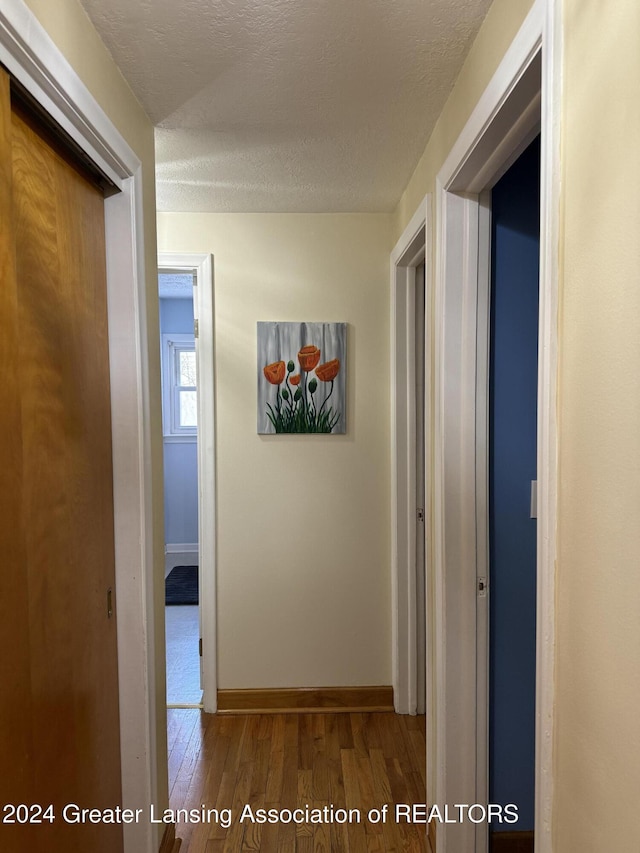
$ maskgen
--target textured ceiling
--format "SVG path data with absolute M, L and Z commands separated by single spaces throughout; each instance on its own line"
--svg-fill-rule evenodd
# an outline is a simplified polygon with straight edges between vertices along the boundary
M 193 299 L 193 291 L 194 279 L 193 274 L 160 272 L 158 275 L 158 289 L 160 298 L 170 298 Z
M 394 208 L 415 167 L 491 0 L 80 0 L 129 83 L 156 126 L 158 209 L 169 211 L 389 211 Z

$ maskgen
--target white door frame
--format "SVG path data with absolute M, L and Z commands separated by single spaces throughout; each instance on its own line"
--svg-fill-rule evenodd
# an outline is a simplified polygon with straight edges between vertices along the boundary
M 215 488 L 215 404 L 214 381 L 214 300 L 213 257 L 209 254 L 158 253 L 158 267 L 195 274 L 197 283 L 194 287 L 194 319 L 198 321 L 198 334 L 196 338 L 196 351 L 198 375 L 198 425 L 197 448 L 198 490 L 198 538 L 200 597 L 200 627 L 202 643 L 202 679 L 204 712 L 217 712 L 217 634 L 215 521 L 216 517 Z
M 417 714 L 417 669 L 416 577 L 415 572 L 417 521 L 416 491 L 415 332 L 415 269 L 429 254 L 426 243 L 430 238 L 430 196 L 426 196 L 409 223 L 392 252 L 390 260 L 391 292 L 391 394 L 392 478 L 392 616 L 394 705 L 397 713 Z M 425 350 L 428 333 L 429 275 L 427 262 L 425 266 Z M 428 410 L 428 401 L 425 393 L 425 410 Z M 429 423 L 425 413 L 425 432 Z M 425 369 L 428 373 L 428 359 L 425 359 Z M 425 439 L 425 449 L 429 448 L 429 441 Z M 425 389 L 429 382 L 425 376 Z
M 158 791 L 157 746 L 167 734 L 159 724 L 165 711 L 157 706 L 156 663 L 160 667 L 165 653 L 156 641 L 152 512 L 152 488 L 142 190 L 142 164 L 27 6 L 20 0 L 4 0 L 0 9 L 0 61 L 121 191 L 105 200 L 105 217 L 114 489 L 114 504 L 121 753 L 123 804 L 131 809 L 165 801 L 167 791 Z M 142 821 L 123 825 L 125 853 L 156 853 L 160 846 L 159 827 Z
M 417 605 L 425 608 L 427 639 L 431 630 L 430 616 L 433 610 L 430 544 L 432 540 L 431 493 L 429 478 L 431 467 L 430 373 L 431 355 L 430 339 L 432 294 L 431 209 L 432 198 L 430 194 L 424 197 L 393 250 L 390 259 L 391 299 L 391 401 L 392 481 L 392 651 L 394 706 L 397 713 L 416 714 L 418 709 Z M 425 385 L 424 438 L 425 522 L 423 526 L 425 539 L 425 601 L 416 605 L 416 543 L 417 529 L 416 481 L 415 304 L 415 286 L 416 266 L 425 261 Z M 427 754 L 434 755 L 435 730 L 431 716 L 433 679 L 431 645 L 428 638 L 426 654 Z M 427 761 L 427 790 L 433 792 L 435 763 Z
M 486 600 L 477 596 L 477 578 L 486 574 L 486 412 L 489 217 L 482 193 L 493 185 L 541 128 L 541 240 L 538 402 L 538 486 L 536 750 L 536 810 L 535 843 L 537 853 L 551 853 L 552 762 L 554 673 L 556 481 L 557 265 L 559 184 L 560 16 L 556 0 L 535 0 L 532 8 L 446 160 L 436 180 L 437 227 L 435 291 L 434 433 L 434 523 L 436 726 L 435 760 L 437 768 L 434 803 L 481 803 L 487 801 Z M 487 830 L 468 823 L 437 825 L 438 853 L 486 850 Z M 478 711 L 478 683 L 482 694 Z

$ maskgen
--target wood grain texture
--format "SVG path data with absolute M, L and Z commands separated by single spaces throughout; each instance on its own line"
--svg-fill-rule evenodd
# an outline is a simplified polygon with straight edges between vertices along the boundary
M 425 826 L 394 822 L 376 824 L 365 819 L 370 809 L 397 802 L 426 803 L 424 784 L 425 740 L 424 717 L 399 716 L 392 713 L 314 713 L 211 716 L 197 710 L 169 710 L 170 808 L 232 808 L 232 824 L 227 828 L 214 821 L 207 823 L 178 822 L 176 833 L 182 840 L 182 853 L 232 853 L 236 851 L 338 853 L 385 851 L 430 851 Z M 239 816 L 245 803 L 255 808 L 276 809 L 313 808 L 358 809 L 363 816 L 362 823 L 240 823 Z
M 490 840 L 489 847 L 490 853 L 533 853 L 534 849 L 534 831 L 509 831 L 507 832 L 495 832 L 490 834 Z
M 116 632 L 115 618 L 107 619 L 106 590 L 114 587 L 114 544 L 103 195 L 41 136 L 37 124 L 13 106 L 10 113 L 10 150 L 7 146 L 7 83 L 2 78 L 0 204 L 2 211 L 0 322 L 0 355 L 3 377 L 0 416 L 3 450 L 10 446 L 15 457 L 8 469 L 3 465 L 2 543 L 9 570 L 2 573 L 2 629 L 11 635 L 1 646 L 3 685 L 2 732 L 9 702 L 21 713 L 10 732 L 21 752 L 15 765 L 7 766 L 5 752 L 1 753 L 4 802 L 53 804 L 58 818 L 54 824 L 2 830 L 13 853 L 85 849 L 101 853 L 122 851 L 122 831 L 119 825 L 95 824 L 70 825 L 61 819 L 61 807 L 68 803 L 103 809 L 117 806 L 121 799 Z M 7 161 L 11 166 L 10 207 L 7 202 Z M 11 247 L 15 258 L 11 274 Z
M 435 822 L 430 822 L 428 829 L 428 839 L 433 853 L 435 853 L 437 846 L 437 826 Z
M 324 713 L 328 711 L 349 713 L 361 711 L 376 712 L 393 712 L 393 688 L 389 686 L 367 687 L 302 688 L 218 690 L 218 714 L 241 713 Z
M 161 842 L 159 853 L 177 853 L 181 843 L 179 839 L 176 839 L 175 824 L 168 824 L 165 829 Z
M 26 553 L 22 516 L 23 460 L 21 390 L 19 375 L 19 355 L 18 294 L 14 240 L 12 224 L 13 204 L 12 136 L 9 77 L 0 67 L 0 377 L 0 426 L 2 437 L 0 444 L 0 469 L 3 473 L 0 491 L 0 537 L 3 559 L 0 575 L 0 679 L 2 686 L 0 694 L 0 803 L 29 802 L 33 785 L 32 698 L 28 674 L 30 653 Z M 11 837 L 18 850 L 27 850 L 30 841 L 28 827 L 15 827 Z

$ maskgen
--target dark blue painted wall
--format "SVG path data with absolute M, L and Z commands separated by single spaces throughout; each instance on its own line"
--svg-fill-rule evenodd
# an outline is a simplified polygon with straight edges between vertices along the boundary
M 490 738 L 490 802 L 517 804 L 520 818 L 516 825 L 493 826 L 492 830 L 533 830 L 534 822 L 536 550 L 536 521 L 530 518 L 530 482 L 536 479 L 537 341 L 538 333 L 540 139 L 528 148 L 492 190 L 492 280 L 490 374 Z

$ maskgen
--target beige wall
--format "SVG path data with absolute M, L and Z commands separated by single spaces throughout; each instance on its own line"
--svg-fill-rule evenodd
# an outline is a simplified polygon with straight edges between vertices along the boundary
M 618 0 L 611 4 L 564 0 L 564 91 L 563 114 L 561 287 L 559 405 L 559 483 L 555 783 L 555 849 L 559 851 L 636 851 L 640 842 L 640 728 L 637 721 L 640 698 L 640 306 L 640 6 L 636 0 Z
M 394 243 L 397 241 L 426 194 L 434 192 L 436 176 L 479 99 L 533 4 L 533 0 L 494 0 L 467 57 L 450 96 L 438 120 L 421 158 L 406 188 L 394 213 Z
M 125 81 L 77 0 L 25 0 L 40 22 L 142 163 L 143 195 L 143 213 L 148 304 L 149 358 L 151 378 L 151 404 L 154 427 L 152 431 L 153 475 L 153 516 L 155 528 L 154 549 L 154 564 L 159 578 L 157 608 L 158 613 L 163 613 L 164 607 L 162 578 L 164 561 L 162 482 L 162 450 L 160 422 L 159 344 L 155 219 L 155 162 L 153 127 Z M 158 774 L 159 808 L 164 806 L 168 791 L 166 751 L 166 714 L 163 619 L 156 620 L 158 634 L 156 638 L 157 660 L 156 684 Z
M 160 214 L 158 239 L 160 251 L 209 252 L 214 255 L 216 392 L 218 615 L 219 687 L 226 688 L 391 684 L 390 602 L 389 263 L 391 224 L 387 215 Z M 346 321 L 348 325 L 348 433 L 344 436 L 259 436 L 256 432 L 256 321 Z

